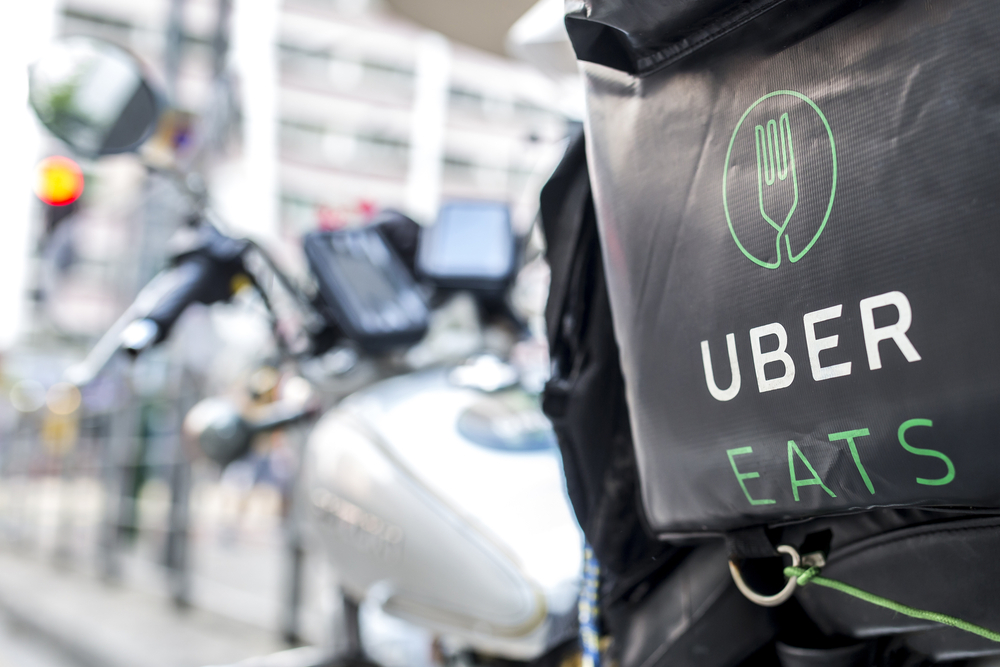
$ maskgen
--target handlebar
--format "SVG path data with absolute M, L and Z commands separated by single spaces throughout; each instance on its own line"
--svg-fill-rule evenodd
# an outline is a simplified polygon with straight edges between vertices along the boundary
M 229 298 L 233 292 L 234 278 L 244 272 L 242 256 L 249 244 L 224 236 L 209 226 L 200 229 L 198 243 L 175 257 L 175 265 L 161 272 L 142 289 L 133 303 L 99 341 L 83 361 L 67 370 L 66 379 L 79 387 L 94 380 L 120 349 L 134 355 L 164 340 L 186 308 L 194 303 L 210 304 Z
M 163 295 L 140 321 L 149 322 L 155 327 L 144 327 L 151 332 L 156 332 L 153 336 L 147 335 L 132 341 L 125 337 L 122 342 L 125 350 L 137 353 L 160 342 L 166 338 L 179 318 L 188 307 L 194 303 L 210 304 L 227 299 L 233 292 L 233 280 L 243 267 L 241 262 L 222 264 L 209 257 L 199 254 L 190 257 L 172 269 L 176 283 L 173 289 Z

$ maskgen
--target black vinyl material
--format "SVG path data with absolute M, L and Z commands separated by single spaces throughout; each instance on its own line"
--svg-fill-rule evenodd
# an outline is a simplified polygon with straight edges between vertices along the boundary
M 993 575 L 1000 539 L 1000 447 L 1000 347 L 993 340 L 1000 325 L 1000 188 L 993 164 L 1000 151 L 1000 4 L 986 0 L 573 0 L 567 3 L 567 28 L 583 70 L 588 101 L 587 152 L 601 261 L 589 259 L 593 243 L 575 227 L 545 225 L 554 279 L 548 315 L 555 373 L 546 396 L 567 465 L 571 497 L 586 534 L 623 586 L 602 602 L 622 667 L 686 664 L 912 665 L 998 654 L 1000 645 L 955 629 L 904 617 L 817 585 L 798 588 L 793 599 L 773 611 L 751 606 L 728 581 L 726 548 L 758 591 L 775 592 L 784 582 L 775 544 L 827 554 L 823 575 L 917 608 L 949 614 L 1000 632 L 1000 591 Z M 589 196 L 577 173 L 564 169 L 550 189 L 549 218 L 557 219 Z M 623 561 L 624 544 L 650 545 L 643 526 L 674 546 L 658 569 L 646 569 L 642 548 Z M 605 358 L 610 314 L 621 372 Z M 637 487 L 641 506 L 622 502 Z M 729 547 L 704 541 L 725 533 Z M 620 410 L 618 382 L 623 382 L 626 410 Z M 633 466 L 622 443 L 634 448 Z
M 611 325 L 610 308 L 598 241 L 582 131 L 574 137 L 566 154 L 541 194 L 541 218 L 552 276 L 546 315 L 553 374 L 543 393 L 543 409 L 552 422 L 560 446 L 568 490 L 577 519 L 603 566 L 605 603 L 630 594 L 652 573 L 670 568 L 684 550 L 656 540 L 643 526 L 638 494 L 636 466 L 618 352 Z
M 691 551 L 678 567 L 641 602 L 630 606 L 626 612 L 612 613 L 609 628 L 615 639 L 616 658 L 621 667 L 726 667 L 739 664 L 769 642 L 775 634 L 775 624 L 771 613 L 747 600 L 734 585 L 727 567 L 727 551 L 722 540 L 710 542 Z
M 868 667 L 872 662 L 872 645 L 864 643 L 857 643 L 835 648 L 818 649 L 797 647 L 779 642 L 777 646 L 777 653 L 782 667 Z
M 994 340 L 1000 323 L 1000 189 L 993 162 L 1000 151 L 1000 79 L 995 75 L 1000 41 L 1000 4 L 986 0 L 658 2 L 592 0 L 571 11 L 568 21 L 585 74 L 588 102 L 587 145 L 599 232 L 636 453 L 643 507 L 653 529 L 663 537 L 710 533 L 889 506 L 998 508 L 1000 494 L 995 478 L 1000 465 L 1000 348 Z
M 991 516 L 979 518 L 940 520 L 883 532 L 831 551 L 823 576 L 846 582 L 861 589 L 913 607 L 951 615 L 995 630 L 1000 628 L 1000 581 L 996 576 L 996 554 L 1000 553 L 1000 517 Z M 905 643 L 914 650 L 937 660 L 951 660 L 1000 653 L 1000 645 L 967 632 L 904 616 L 827 588 L 811 585 L 798 590 L 796 597 L 812 619 L 828 634 L 862 638 L 899 634 L 905 635 Z

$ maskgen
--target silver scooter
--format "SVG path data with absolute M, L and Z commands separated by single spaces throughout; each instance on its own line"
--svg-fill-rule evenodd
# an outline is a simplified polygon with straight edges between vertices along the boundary
M 77 385 L 89 382 L 120 352 L 136 355 L 164 340 L 188 305 L 230 300 L 235 289 L 253 289 L 270 314 L 282 366 L 313 380 L 311 388 L 249 416 L 219 398 L 201 402 L 188 416 L 185 429 L 211 458 L 226 464 L 246 452 L 254 435 L 322 415 L 308 437 L 295 494 L 299 529 L 330 563 L 340 585 L 340 630 L 322 664 L 365 659 L 367 637 L 359 610 L 366 607 L 433 635 L 434 663 L 529 664 L 573 643 L 582 558 L 582 537 L 568 502 L 555 438 L 534 394 L 522 387 L 523 374 L 509 360 L 519 325 L 505 305 L 520 255 L 505 207 L 481 202 L 461 202 L 444 208 L 437 224 L 421 230 L 413 258 L 401 257 L 390 232 L 375 227 L 307 235 L 304 244 L 315 286 L 309 291 L 288 278 L 259 245 L 227 235 L 204 207 L 195 214 L 169 269 L 158 275 L 70 377 Z M 90 156 L 135 150 L 153 133 L 160 106 L 157 93 L 132 55 L 106 42 L 74 37 L 31 69 L 31 102 L 43 123 L 75 150 Z M 301 652 L 258 664 L 318 664 L 314 655 Z M 351 357 L 351 361 L 324 375 L 329 359 Z M 473 332 L 461 350 L 455 331 Z M 368 372 L 352 377 L 350 369 L 367 364 Z M 356 385 L 370 385 L 338 400 Z M 336 389 L 323 391 L 331 375 Z

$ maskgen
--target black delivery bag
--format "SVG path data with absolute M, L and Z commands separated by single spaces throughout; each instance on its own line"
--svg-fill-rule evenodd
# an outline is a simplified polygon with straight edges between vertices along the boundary
M 800 1 L 590 0 L 570 4 L 566 23 L 584 73 L 588 105 L 587 152 L 613 321 L 621 358 L 645 519 L 657 535 L 705 534 L 884 507 L 1000 509 L 1000 46 L 1000 3 L 990 0 Z

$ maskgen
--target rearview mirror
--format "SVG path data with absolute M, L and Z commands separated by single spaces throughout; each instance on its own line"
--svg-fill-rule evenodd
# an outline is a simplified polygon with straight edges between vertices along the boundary
M 156 128 L 161 106 L 159 98 L 143 75 L 143 68 L 136 58 L 124 50 L 110 43 L 86 37 L 72 37 L 56 43 L 29 70 L 29 101 L 40 120 L 51 132 L 80 154 L 89 157 L 133 151 L 144 142 Z
M 234 403 L 224 397 L 212 397 L 204 399 L 191 408 L 184 419 L 183 432 L 190 442 L 196 444 L 207 457 L 224 466 L 243 456 L 249 451 L 255 435 L 287 427 L 314 416 L 317 407 L 311 385 L 300 376 L 285 382 L 283 399 L 254 409 L 255 416 L 252 421 L 245 417 Z
M 202 400 L 192 408 L 185 417 L 183 429 L 188 438 L 197 444 L 205 455 L 223 467 L 244 455 L 250 448 L 255 429 L 243 417 L 235 405 L 225 399 L 212 397 Z

